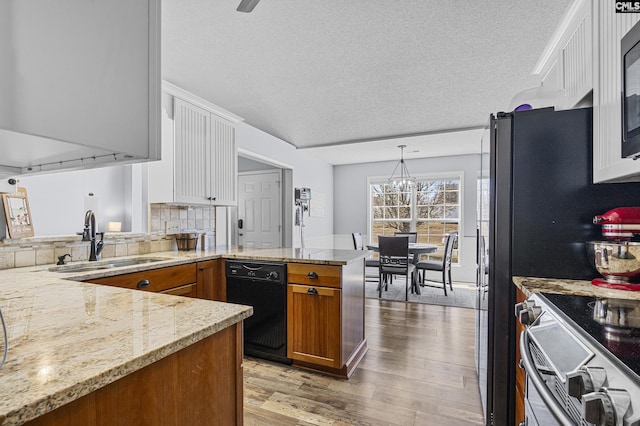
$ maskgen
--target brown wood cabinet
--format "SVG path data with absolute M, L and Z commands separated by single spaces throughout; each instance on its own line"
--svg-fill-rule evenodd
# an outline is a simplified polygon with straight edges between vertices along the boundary
M 522 331 L 526 328 L 516 317 L 516 380 L 516 385 L 515 416 L 515 425 L 518 425 L 525 420 L 524 406 L 525 386 L 525 372 L 519 365 L 521 357 L 520 350 L 520 338 Z M 521 290 L 516 287 L 516 299 L 517 303 L 521 303 L 527 299 L 526 295 Z
M 293 360 L 294 365 L 323 371 L 343 377 L 349 377 L 366 352 L 367 347 L 364 335 L 364 261 L 340 266 L 293 263 L 287 265 L 288 284 L 287 301 L 287 356 Z
M 88 282 L 99 284 L 114 286 L 124 288 L 156 292 L 170 292 L 174 290 L 181 292 L 185 289 L 177 289 L 187 285 L 197 285 L 196 278 L 196 263 L 182 265 L 172 266 L 163 268 L 125 274 L 108 277 L 92 279 Z M 192 293 L 191 288 L 188 293 Z
M 198 298 L 210 300 L 222 301 L 226 301 L 226 289 L 224 271 L 224 259 L 218 259 L 216 260 L 203 261 L 197 263 L 197 270 Z
M 243 425 L 242 324 L 238 323 L 155 362 L 114 382 L 26 423 L 27 426 L 71 426 L 160 425 L 174 426 L 191 425 Z
M 288 357 L 294 359 L 325 366 L 336 368 L 341 368 L 340 308 L 341 291 L 335 288 L 289 284 L 288 289 Z
M 219 259 L 211 260 L 144 271 L 94 279 L 88 281 L 92 283 L 146 291 L 150 291 L 209 300 L 226 301 L 226 291 L 224 273 L 224 259 Z

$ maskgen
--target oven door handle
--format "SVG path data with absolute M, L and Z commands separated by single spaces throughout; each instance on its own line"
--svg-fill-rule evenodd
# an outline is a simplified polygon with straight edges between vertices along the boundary
M 529 338 L 528 329 L 526 329 L 521 333 L 520 344 L 520 352 L 523 366 L 527 375 L 537 390 L 546 405 L 556 419 L 558 421 L 563 425 L 571 426 L 575 425 L 574 421 L 570 418 L 567 415 L 562 407 L 554 397 L 537 370 L 529 352 Z

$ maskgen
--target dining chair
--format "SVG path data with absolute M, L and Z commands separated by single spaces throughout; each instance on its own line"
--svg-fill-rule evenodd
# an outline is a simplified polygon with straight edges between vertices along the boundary
M 383 281 L 383 276 L 405 275 L 405 300 L 408 301 L 409 283 L 409 279 L 411 279 L 412 293 L 416 282 L 415 272 L 417 267 L 409 260 L 409 237 L 392 237 L 378 236 L 379 260 L 379 298 L 381 298 L 383 286 L 388 291 L 388 282 Z
M 394 235 L 396 237 L 400 237 L 407 236 L 409 239 L 409 243 L 417 243 L 417 232 L 395 232 Z M 411 255 L 410 253 L 410 262 L 411 260 L 414 264 L 419 260 L 415 257 L 420 255 Z
M 359 232 L 352 233 L 352 238 L 355 250 L 364 250 L 364 246 L 361 233 Z M 369 256 L 365 258 L 365 268 L 369 267 L 379 269 L 379 260 L 375 258 Z M 372 274 L 367 275 L 365 271 L 365 281 L 373 282 L 377 281 L 377 276 Z
M 440 288 L 442 286 L 445 296 L 447 295 L 447 278 L 449 284 L 450 290 L 453 291 L 452 284 L 451 271 L 452 253 L 458 236 L 458 232 L 453 232 L 448 234 L 446 239 L 444 252 L 442 260 L 435 261 L 433 260 L 424 260 L 417 262 L 416 266 L 420 275 L 419 280 L 419 286 L 427 286 Z M 442 271 L 442 282 L 432 281 L 426 279 L 426 271 Z
M 405 236 L 409 237 L 409 243 L 417 243 L 417 232 L 396 232 L 395 231 L 394 236 L 399 237 Z

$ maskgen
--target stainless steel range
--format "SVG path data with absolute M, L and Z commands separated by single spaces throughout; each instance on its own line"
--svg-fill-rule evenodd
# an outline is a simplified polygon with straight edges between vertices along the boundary
M 640 301 L 546 294 L 536 294 L 523 303 L 516 305 L 516 314 L 527 327 L 520 338 L 521 364 L 526 372 L 525 425 L 575 425 L 640 426 Z

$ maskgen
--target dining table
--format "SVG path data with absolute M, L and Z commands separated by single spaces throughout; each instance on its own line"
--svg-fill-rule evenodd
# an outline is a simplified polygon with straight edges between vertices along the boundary
M 412 262 L 415 266 L 418 262 L 421 254 L 435 253 L 438 249 L 438 246 L 434 244 L 420 243 L 409 243 L 408 251 L 411 256 L 412 254 Z M 377 243 L 367 244 L 367 249 L 377 252 L 379 251 L 379 247 Z M 412 287 L 416 294 L 421 294 L 420 287 L 417 283 L 417 276 L 415 284 L 412 281 Z

